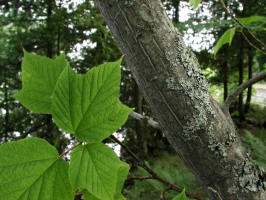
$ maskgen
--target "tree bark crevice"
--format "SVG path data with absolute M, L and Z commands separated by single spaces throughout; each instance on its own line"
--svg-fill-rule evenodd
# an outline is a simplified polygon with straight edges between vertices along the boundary
M 209 94 L 207 83 L 199 68 L 198 61 L 190 49 L 185 46 L 181 35 L 168 18 L 160 1 L 140 0 L 128 1 L 106 0 L 96 0 L 95 3 L 103 16 L 122 53 L 125 55 L 125 59 L 130 68 L 137 83 L 143 92 L 144 98 L 149 104 L 165 135 L 179 156 L 195 175 L 211 199 L 217 199 L 216 195 L 207 188 L 211 187 L 219 193 L 223 199 L 261 199 L 266 198 L 262 177 L 262 173 L 258 167 L 254 165 L 248 152 L 241 144 L 231 119 L 222 112 L 217 103 Z

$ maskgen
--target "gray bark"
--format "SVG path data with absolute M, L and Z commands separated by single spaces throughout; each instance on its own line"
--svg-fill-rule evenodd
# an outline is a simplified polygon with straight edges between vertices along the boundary
M 223 113 L 217 104 L 209 94 L 206 81 L 199 68 L 198 62 L 191 50 L 184 45 L 181 34 L 174 27 L 168 18 L 160 1 L 156 0 L 95 0 L 96 5 L 99 9 L 123 54 L 136 80 L 159 123 L 161 128 L 178 155 L 196 176 L 211 199 L 218 199 L 217 195 L 207 187 L 216 190 L 224 200 L 243 199 L 266 199 L 265 188 L 263 181 L 263 173 L 259 167 L 253 164 L 249 152 L 241 145 L 231 118 Z

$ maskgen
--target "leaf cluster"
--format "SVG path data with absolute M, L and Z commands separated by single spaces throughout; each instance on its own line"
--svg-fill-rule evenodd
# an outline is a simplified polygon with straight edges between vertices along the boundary
M 94 68 L 90 70 L 84 75 L 79 75 L 71 69 L 64 56 L 62 55 L 53 60 L 49 58 L 32 54 L 24 50 L 24 59 L 22 63 L 22 88 L 14 97 L 27 108 L 33 112 L 40 113 L 51 114 L 57 126 L 64 131 L 74 134 L 80 143 L 72 148 L 74 149 L 71 155 L 69 164 L 61 158 L 68 152 L 65 152 L 59 155 L 56 149 L 44 140 L 34 137 L 14 142 L 6 143 L 0 146 L 0 153 L 1 157 L 0 166 L 4 174 L 0 176 L 0 196 L 4 196 L 6 200 L 17 199 L 73 199 L 77 189 L 83 192 L 85 199 L 98 199 L 111 200 L 124 199 L 121 193 L 124 181 L 127 176 L 129 166 L 118 158 L 112 150 L 101 142 L 124 124 L 131 109 L 121 104 L 119 100 L 120 74 L 120 69 L 121 59 L 115 62 L 107 63 Z

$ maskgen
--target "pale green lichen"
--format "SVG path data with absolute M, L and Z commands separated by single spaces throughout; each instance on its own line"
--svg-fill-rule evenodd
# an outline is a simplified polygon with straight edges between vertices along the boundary
M 166 80 L 166 87 L 170 90 L 178 90 L 178 85 L 175 80 L 174 77 L 168 77 Z
M 217 158 L 221 158 L 220 162 L 226 161 L 226 159 L 228 152 L 227 152 L 229 148 L 236 140 L 236 136 L 235 134 L 230 132 L 231 133 L 228 133 L 227 137 L 228 138 L 224 137 L 221 139 L 220 140 L 213 136 L 214 135 L 209 134 L 208 148 L 212 151 L 213 151 Z M 224 167 L 226 168 L 227 166 L 225 165 Z
M 235 177 L 235 181 L 239 184 L 231 186 L 238 189 L 236 190 L 229 190 L 228 192 L 232 193 L 233 194 L 237 193 L 238 191 L 245 192 L 255 192 L 260 191 L 265 189 L 265 182 L 263 174 L 264 174 L 264 170 L 253 164 L 250 154 L 251 153 L 247 153 L 246 156 L 245 160 L 242 162 L 237 163 L 233 166 L 232 171 Z
M 209 116 L 215 117 L 215 112 L 212 105 L 210 96 L 208 92 L 208 85 L 205 78 L 201 72 L 197 59 L 191 50 L 185 46 L 181 34 L 177 31 L 175 31 L 175 38 L 173 44 L 173 38 L 169 38 L 171 34 L 165 36 L 164 42 L 165 48 L 169 49 L 169 51 L 165 52 L 165 58 L 169 61 L 171 72 L 175 76 L 169 77 L 165 80 L 167 90 L 168 89 L 177 91 L 181 94 L 183 94 L 190 99 L 184 99 L 187 106 L 196 105 L 193 112 L 185 117 L 184 121 L 187 121 L 183 127 L 183 134 L 185 138 L 189 140 L 196 139 L 201 130 L 206 130 L 211 136 L 214 128 L 213 123 L 208 123 Z M 226 155 L 225 151 L 223 151 L 222 155 Z M 173 47 L 175 48 L 175 51 L 172 51 Z M 220 148 L 222 149 L 222 144 Z
M 199 136 L 198 135 L 194 134 L 201 130 L 206 129 L 206 126 L 208 132 L 213 130 L 213 123 L 208 123 L 208 120 L 206 116 L 203 108 L 199 106 L 195 106 L 195 110 L 193 113 L 192 117 L 191 117 L 185 121 L 187 121 L 185 125 L 183 127 L 183 134 L 185 138 L 189 140 L 195 139 Z

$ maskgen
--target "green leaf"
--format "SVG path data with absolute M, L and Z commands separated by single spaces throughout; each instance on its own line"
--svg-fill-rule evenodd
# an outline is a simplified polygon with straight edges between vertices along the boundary
M 26 200 L 30 199 L 35 200 L 73 200 L 74 196 L 74 192 L 69 181 L 68 174 L 68 164 L 62 159 L 58 157 L 57 150 L 46 141 L 38 138 L 28 138 L 19 141 L 6 143 L 0 146 L 0 199 L 11 200 Z
M 22 64 L 22 89 L 18 93 L 13 96 L 15 98 L 28 109 L 36 113 L 51 114 L 51 96 L 53 92 L 56 82 L 59 76 L 67 64 L 64 55 L 59 56 L 54 60 L 42 56 L 31 54 L 24 50 L 24 58 Z
M 192 6 L 193 6 L 194 9 L 196 9 L 201 2 L 203 0 L 189 0 L 189 4 Z
M 101 200 L 90 193 L 86 190 L 83 190 L 82 192 L 84 199 L 85 200 Z
M 74 188 L 82 190 L 82 189 L 86 189 L 91 196 L 92 194 L 95 198 L 107 200 L 115 200 L 122 199 L 121 190 L 129 169 L 128 165 L 120 161 L 112 149 L 101 143 L 92 143 L 85 146 L 77 146 L 71 154 L 70 166 L 69 170 L 70 180 Z
M 228 43 L 229 45 L 230 46 L 235 33 L 236 28 L 231 28 L 227 30 L 219 39 L 214 48 L 214 55 L 216 55 L 219 50 L 224 44 Z
M 124 182 L 128 175 L 129 167 L 129 165 L 127 163 L 121 162 L 118 171 L 117 175 L 118 179 L 116 187 L 116 194 L 114 195 L 114 199 L 117 200 L 125 200 L 125 199 L 121 193 L 122 187 L 123 189 Z
M 175 200 L 189 200 L 186 196 L 185 191 L 185 187 L 182 192 L 172 199 Z
M 237 18 L 241 23 L 245 25 L 250 24 L 254 22 L 261 21 L 262 20 L 266 20 L 266 17 L 262 16 L 250 16 L 252 17 L 238 18 Z
M 71 133 L 75 133 L 76 137 L 82 141 L 91 142 L 99 142 L 109 136 L 124 124 L 127 119 L 128 115 L 131 111 L 131 109 L 121 104 L 118 99 L 119 95 L 121 74 L 120 76 L 120 67 L 121 59 L 116 62 L 112 62 L 101 65 L 90 70 L 89 72 L 82 76 L 75 73 L 69 66 L 64 69 L 58 80 L 52 97 L 53 101 L 52 107 L 53 109 L 53 117 L 56 124 L 64 130 Z

